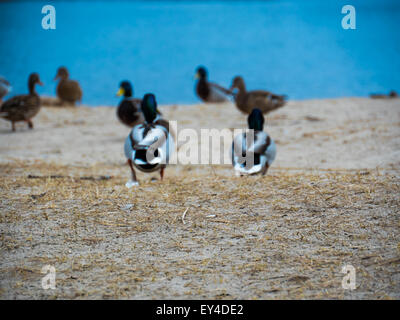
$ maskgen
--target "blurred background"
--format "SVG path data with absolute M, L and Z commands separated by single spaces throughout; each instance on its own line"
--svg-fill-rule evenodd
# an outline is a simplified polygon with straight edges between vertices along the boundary
M 265 89 L 297 99 L 355 96 L 366 96 L 372 92 L 385 92 L 400 89 L 400 1 L 394 0 L 318 0 L 273 0 L 268 1 L 95 1 L 70 1 L 0 2 L 0 73 L 10 81 L 13 87 L 11 95 L 27 92 L 27 78 L 30 72 L 39 72 L 45 85 L 37 91 L 45 95 L 55 95 L 55 83 L 53 79 L 59 66 L 64 65 L 69 69 L 71 78 L 79 81 L 84 92 L 83 103 L 91 105 L 116 105 L 120 99 L 115 96 L 120 81 L 126 79 L 133 81 L 136 96 L 140 97 L 147 92 L 154 92 L 161 104 L 200 102 L 194 92 L 194 73 L 198 64 L 208 67 L 210 81 L 229 86 L 234 75 L 242 75 L 249 89 Z M 41 25 L 42 17 L 41 8 L 50 3 L 56 8 L 56 30 L 44 30 Z M 345 4 L 352 4 L 356 10 L 356 30 L 344 30 L 340 24 L 344 15 L 340 11 Z

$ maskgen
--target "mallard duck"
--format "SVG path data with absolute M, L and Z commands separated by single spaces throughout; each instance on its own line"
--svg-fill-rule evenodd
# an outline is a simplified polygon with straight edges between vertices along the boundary
M 384 94 L 370 94 L 370 98 L 375 99 L 379 99 L 394 98 L 398 98 L 398 95 L 396 91 L 392 90 L 393 91 L 390 91 L 388 95 Z
M 6 95 L 11 91 L 11 87 L 9 82 L 4 78 L 0 76 L 0 106 L 2 103 L 2 98 Z
M 154 94 L 146 94 L 143 98 L 141 104 L 141 108 L 145 121 L 135 126 L 131 131 L 125 142 L 124 149 L 132 175 L 132 180 L 125 185 L 129 188 L 138 184 L 134 167 L 143 172 L 153 172 L 160 169 L 160 176 L 162 181 L 164 170 L 174 149 L 174 141 L 173 134 L 170 133 L 168 121 L 160 118 L 160 114 L 157 111 L 157 103 Z
M 250 175 L 260 173 L 263 175 L 267 174 L 268 169 L 276 157 L 276 147 L 275 143 L 266 132 L 263 131 L 264 122 L 264 118 L 261 110 L 256 108 L 251 113 L 248 117 L 248 126 L 252 131 L 243 133 L 236 136 L 232 144 L 232 162 L 235 170 L 238 175 Z M 250 133 L 253 132 L 254 136 Z
M 38 73 L 33 73 L 29 76 L 28 83 L 29 95 L 18 95 L 13 97 L 9 99 L 3 103 L 0 109 L 0 117 L 1 117 L 12 122 L 12 131 L 15 131 L 15 122 L 23 121 L 27 122 L 30 129 L 33 129 L 33 124 L 31 120 L 39 111 L 41 106 L 40 101 L 39 95 L 35 92 L 35 84 L 43 85 L 40 80 Z
M 254 108 L 259 108 L 264 114 L 277 109 L 283 106 L 286 102 L 286 96 L 282 95 L 278 95 L 262 90 L 246 91 L 245 83 L 242 77 L 237 76 L 232 80 L 231 90 L 238 89 L 237 93 L 235 95 L 235 102 L 238 109 L 244 113 L 250 114 Z
M 231 91 L 220 86 L 214 83 L 208 82 L 207 77 L 207 71 L 203 66 L 199 66 L 196 71 L 195 78 L 198 79 L 196 86 L 196 92 L 200 99 L 204 101 L 204 102 L 208 102 L 215 103 L 228 101 L 228 95 L 230 95 L 233 93 Z
M 141 100 L 133 98 L 133 87 L 129 81 L 121 81 L 119 91 L 117 92 L 117 96 L 123 96 L 123 100 L 120 103 L 117 109 L 117 116 L 120 121 L 124 124 L 130 127 L 133 127 L 138 124 L 143 122 L 144 118 L 140 108 Z
M 56 89 L 57 96 L 58 96 L 62 103 L 66 102 L 66 103 L 74 105 L 76 101 L 82 101 L 82 91 L 78 82 L 74 80 L 69 80 L 69 74 L 68 70 L 64 67 L 60 67 L 58 70 L 54 80 L 60 79 Z

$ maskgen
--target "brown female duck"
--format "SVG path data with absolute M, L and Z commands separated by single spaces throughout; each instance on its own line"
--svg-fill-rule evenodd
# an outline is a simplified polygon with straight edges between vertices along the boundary
M 64 67 L 60 67 L 57 72 L 57 74 L 54 80 L 60 79 L 56 89 L 57 96 L 58 96 L 62 103 L 66 102 L 66 103 L 74 105 L 76 101 L 81 101 L 82 97 L 82 91 L 78 82 L 74 80 L 69 80 L 69 74 L 68 70 Z
M 15 96 L 9 99 L 3 103 L 0 109 L 0 117 L 5 119 L 11 121 L 12 125 L 12 131 L 15 131 L 15 122 L 23 121 L 27 122 L 30 129 L 33 129 L 33 124 L 31 119 L 39 112 L 41 106 L 40 101 L 39 95 L 35 92 L 35 84 L 43 85 L 40 80 L 38 73 L 32 73 L 29 77 L 28 81 L 29 95 L 21 95 Z
M 140 123 L 141 123 L 145 120 L 141 111 L 141 99 L 137 99 L 133 98 L 133 87 L 129 81 L 121 81 L 119 91 L 117 92 L 117 96 L 123 96 L 123 100 L 120 103 L 117 109 L 117 116 L 120 121 L 124 124 L 131 128 Z
M 208 76 L 206 68 L 201 66 L 197 68 L 195 78 L 198 79 L 196 86 L 196 92 L 200 99 L 207 103 L 207 102 L 212 103 L 216 103 L 228 101 L 228 95 L 232 95 L 232 92 L 222 87 L 217 84 L 209 82 L 207 79 Z
M 244 113 L 250 114 L 254 108 L 259 108 L 263 114 L 267 113 L 277 109 L 283 106 L 286 102 L 286 96 L 282 95 L 277 95 L 267 91 L 261 90 L 246 91 L 246 87 L 243 78 L 237 75 L 233 80 L 232 85 L 230 89 L 232 90 L 237 87 L 238 91 L 235 95 L 235 100 L 237 108 Z

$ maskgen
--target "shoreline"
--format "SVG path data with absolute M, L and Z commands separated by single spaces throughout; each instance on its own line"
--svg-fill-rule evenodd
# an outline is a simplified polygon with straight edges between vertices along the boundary
M 343 98 L 343 99 L 323 99 L 299 101 L 289 101 L 286 106 L 266 116 L 265 129 L 276 143 L 278 148 L 277 158 L 271 167 L 333 169 L 390 169 L 399 167 L 400 133 L 400 99 Z M 29 131 L 23 123 L 17 123 L 17 133 L 11 133 L 9 121 L 0 120 L 0 135 L 4 137 L 0 142 L 0 163 L 16 160 L 28 160 L 35 159 L 47 162 L 55 161 L 61 164 L 78 164 L 113 163 L 118 164 L 125 161 L 123 150 L 123 142 L 131 130 L 119 122 L 116 116 L 116 107 L 108 106 L 89 107 L 85 106 L 71 107 L 44 107 L 33 120 L 36 129 Z M 177 121 L 178 129 L 177 142 L 179 153 L 182 146 L 197 148 L 196 141 L 185 142 L 185 138 L 178 136 L 181 129 L 194 129 L 200 138 L 200 129 L 234 130 L 247 128 L 247 116 L 239 112 L 232 102 L 220 104 L 166 105 L 158 106 L 166 120 Z M 213 143 L 211 152 L 218 152 L 218 148 Z M 230 145 L 220 147 L 226 152 Z
M 115 105 L 91 104 L 87 104 L 83 103 L 73 106 L 69 105 L 61 106 L 59 102 L 59 99 L 55 96 L 40 95 L 42 107 L 58 107 L 65 108 L 72 107 L 70 108 L 78 107 L 76 108 L 83 107 L 91 108 L 104 107 L 108 107 L 113 108 L 118 106 L 119 100 L 115 100 Z M 400 99 L 400 98 L 391 98 L 387 97 L 377 98 L 371 98 L 369 94 L 363 96 L 350 96 L 328 97 L 323 98 L 319 97 L 311 98 L 295 99 L 290 98 L 286 101 L 291 102 L 318 101 L 342 100 L 343 99 L 366 99 L 378 101 L 387 100 L 391 100 Z M 176 106 L 189 106 L 187 107 L 202 105 L 207 105 L 207 103 L 202 102 L 199 100 L 192 103 L 183 103 L 179 102 L 177 103 L 165 103 L 158 105 L 161 106 L 167 107 Z M 12 91 L 6 98 L 6 99 L 12 97 Z M 234 104 L 234 100 L 227 102 Z M 138 96 L 134 98 L 139 98 Z

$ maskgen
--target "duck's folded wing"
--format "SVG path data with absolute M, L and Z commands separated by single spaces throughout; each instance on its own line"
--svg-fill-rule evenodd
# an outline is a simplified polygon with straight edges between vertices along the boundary
M 172 137 L 175 141 L 176 139 L 176 134 L 169 125 L 169 121 L 168 121 L 164 119 L 160 118 L 155 123 L 164 127 L 167 131 Z
M 246 141 L 245 134 L 243 133 L 235 136 L 232 143 L 232 156 L 235 161 L 245 153 L 246 149 Z
M 78 82 L 74 80 L 71 80 L 70 82 L 72 87 L 74 88 L 77 94 L 78 96 L 79 94 L 79 98 L 82 98 L 82 91 L 80 86 Z
M 247 104 L 253 106 L 262 105 L 269 101 L 271 96 L 271 93 L 267 91 L 257 90 L 253 91 L 248 92 L 247 97 Z
M 253 140 L 250 133 L 245 133 L 237 135 L 234 139 L 232 144 L 234 156 L 244 156 L 245 153 L 249 152 L 255 154 L 264 154 L 271 142 L 271 140 L 268 134 L 264 132 L 260 131 L 255 131 Z
M 220 102 L 227 101 L 228 99 L 227 95 L 232 94 L 230 91 L 214 83 L 209 83 L 209 89 L 210 91 L 208 100 L 211 102 Z
M 59 91 L 61 95 L 70 98 L 68 99 L 80 100 L 82 97 L 82 91 L 78 82 L 74 80 L 70 80 L 63 82 L 59 87 Z
M 0 110 L 0 117 L 8 119 L 12 119 L 16 121 L 20 121 L 31 116 L 40 105 L 40 97 L 33 95 L 19 95 L 21 96 L 16 96 L 10 99 L 3 103 Z
M 271 139 L 267 133 L 261 131 L 257 131 L 254 135 L 254 142 L 253 144 L 249 146 L 248 151 L 255 154 L 264 154 L 271 143 Z
M 271 165 L 274 160 L 275 160 L 276 156 L 276 147 L 275 143 L 271 138 L 270 144 L 264 154 L 266 155 L 268 165 Z
M 29 105 L 30 101 L 29 96 L 27 95 L 20 95 L 9 99 L 2 104 L 0 110 L 3 113 L 11 113 L 18 112 L 20 108 L 26 106 L 24 105 Z
M 227 95 L 231 95 L 233 94 L 231 90 L 225 88 L 215 83 L 209 83 L 210 87 L 214 88 L 214 89 L 223 93 Z

